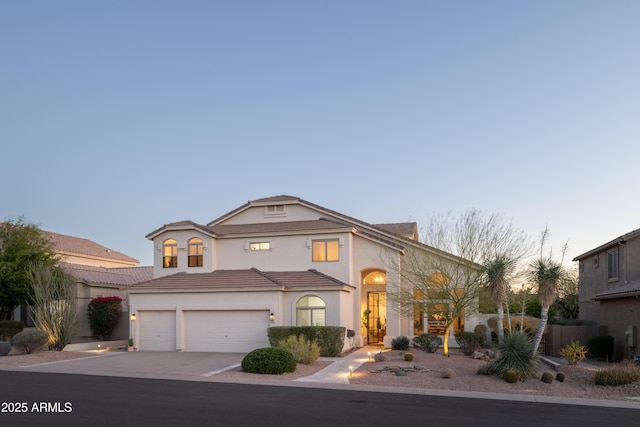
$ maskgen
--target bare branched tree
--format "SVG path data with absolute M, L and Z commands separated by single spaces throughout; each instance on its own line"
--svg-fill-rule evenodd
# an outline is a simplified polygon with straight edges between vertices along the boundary
M 36 327 L 49 335 L 48 345 L 49 349 L 60 351 L 70 342 L 78 327 L 78 320 L 76 314 L 75 294 L 76 282 L 74 278 L 64 272 L 61 268 L 38 264 L 31 264 L 28 271 L 34 295 L 34 314 L 33 319 Z
M 388 269 L 394 273 L 389 275 L 387 298 L 402 315 L 412 317 L 417 313 L 424 312 L 429 319 L 436 319 L 444 325 L 444 354 L 448 357 L 448 340 L 456 319 L 463 319 L 467 311 L 477 308 L 479 289 L 487 284 L 486 263 L 500 255 L 508 255 L 510 259 L 520 259 L 528 250 L 528 237 L 522 232 L 514 229 L 512 225 L 497 214 L 487 215 L 477 210 L 468 210 L 459 217 L 449 215 L 433 217 L 427 224 L 422 245 L 414 245 L 408 248 L 401 260 L 400 265 L 388 263 Z

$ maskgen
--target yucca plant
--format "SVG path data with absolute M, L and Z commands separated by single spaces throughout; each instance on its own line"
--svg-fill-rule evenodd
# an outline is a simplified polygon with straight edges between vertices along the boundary
M 514 370 L 518 372 L 522 379 L 532 378 L 536 376 L 539 365 L 539 358 L 538 354 L 532 355 L 531 350 L 531 340 L 527 334 L 519 331 L 514 331 L 505 335 L 502 345 L 499 345 L 500 356 L 489 365 L 489 371 L 493 374 L 502 377 L 506 370 Z

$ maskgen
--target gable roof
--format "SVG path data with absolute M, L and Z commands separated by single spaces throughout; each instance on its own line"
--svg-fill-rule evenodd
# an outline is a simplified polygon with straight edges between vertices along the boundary
M 60 254 L 74 254 L 97 258 L 129 263 L 133 265 L 139 264 L 138 260 L 122 253 L 118 251 L 113 250 L 87 239 L 71 236 L 61 234 L 42 230 L 43 235 L 49 239 L 52 243 L 55 251 Z
M 415 222 L 406 222 L 402 223 L 395 223 L 375 224 L 375 227 L 380 228 L 389 232 L 393 234 L 414 240 L 417 240 L 418 236 L 417 223 Z
M 601 252 L 619 244 L 624 244 L 628 240 L 640 236 L 640 228 L 620 236 L 612 240 L 589 251 L 575 257 L 572 261 L 579 261 Z
M 183 272 L 135 284 L 129 288 L 129 293 L 143 293 L 159 291 L 171 291 L 175 292 L 217 290 L 285 290 L 309 287 L 315 290 L 330 289 L 340 290 L 345 289 L 355 289 L 354 287 L 329 276 L 323 274 L 315 270 L 279 272 L 263 272 L 255 268 L 244 270 L 217 270 L 205 273 L 187 273 Z
M 147 281 L 153 279 L 153 267 L 148 266 L 144 267 L 133 267 L 111 268 L 98 267 L 66 263 L 61 263 L 61 267 L 69 274 L 76 278 L 79 281 L 88 285 L 123 288 L 128 287 L 136 283 Z

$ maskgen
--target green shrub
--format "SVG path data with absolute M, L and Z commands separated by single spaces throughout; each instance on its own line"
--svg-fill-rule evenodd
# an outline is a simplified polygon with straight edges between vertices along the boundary
M 30 354 L 34 350 L 44 347 L 47 343 L 49 338 L 48 334 L 43 331 L 34 329 L 32 330 L 27 330 L 14 335 L 12 340 L 12 344 L 21 351 L 26 354 Z
M 404 356 L 404 361 L 410 362 L 414 360 L 414 355 L 411 353 L 405 353 Z
M 481 335 L 474 332 L 468 332 L 461 331 L 453 335 L 461 351 L 466 355 L 470 356 L 475 351 L 481 348 L 485 341 L 485 337 Z
M 290 352 L 293 356 L 297 363 L 310 364 L 316 361 L 321 353 L 319 347 L 316 342 L 311 342 L 301 335 L 300 336 L 291 335 L 287 339 L 280 342 L 278 346 Z
M 0 320 L 0 341 L 10 341 L 13 336 L 18 333 L 22 332 L 25 326 L 24 322 L 20 321 L 4 320 Z
M 544 372 L 541 377 L 541 381 L 548 384 L 552 383 L 554 379 L 554 377 L 553 373 L 546 371 L 548 372 Z
M 478 368 L 477 373 L 477 374 L 482 375 L 494 375 L 493 367 L 492 367 L 490 363 L 489 363 L 482 365 Z
M 266 374 L 279 375 L 288 372 L 294 372 L 296 369 L 296 362 L 292 354 L 283 348 L 277 347 L 268 347 L 254 350 L 247 354 L 243 359 L 241 363 L 242 370 L 249 373 Z
M 580 345 L 579 341 L 571 341 L 571 343 L 563 348 L 562 348 L 560 353 L 562 357 L 566 359 L 570 365 L 578 365 L 582 360 L 586 359 L 586 354 L 588 351 L 585 346 Z
M 564 382 L 566 376 L 565 373 L 561 372 L 558 372 L 556 375 L 556 381 L 560 382 Z
M 640 379 L 640 367 L 631 361 L 628 360 L 621 363 L 597 371 L 595 377 L 595 385 L 614 386 L 632 383 Z
M 405 336 L 399 336 L 395 338 L 391 341 L 392 350 L 406 350 L 409 348 L 410 342 L 409 338 Z
M 587 345 L 590 353 L 593 356 L 603 360 L 611 360 L 613 355 L 614 341 L 614 336 L 598 336 L 592 338 L 587 341 Z
M 330 326 L 279 326 L 277 327 L 271 327 L 267 329 L 268 338 L 271 346 L 277 347 L 281 341 L 285 340 L 292 335 L 298 336 L 303 335 L 307 340 L 317 343 L 320 349 L 320 356 L 329 357 L 338 357 L 342 352 L 346 331 L 346 327 Z
M 440 345 L 442 345 L 442 338 L 434 334 L 422 334 L 413 338 L 413 346 L 419 349 L 428 353 L 435 353 Z
M 479 325 L 476 325 L 473 332 L 485 338 L 482 342 L 483 347 L 486 342 L 486 340 L 488 328 L 487 326 L 482 324 L 477 324 Z
M 102 340 L 110 336 L 115 328 L 120 316 L 122 298 L 115 296 L 108 297 L 101 297 L 93 298 L 88 305 L 87 314 L 91 330 L 97 337 L 97 338 Z
M 521 332 L 513 332 L 505 335 L 503 343 L 499 347 L 500 354 L 498 358 L 490 363 L 489 372 L 495 375 L 500 376 L 509 369 L 514 369 L 520 374 L 522 379 L 532 378 L 536 376 L 539 363 L 539 355 L 531 355 L 531 339 L 527 333 Z

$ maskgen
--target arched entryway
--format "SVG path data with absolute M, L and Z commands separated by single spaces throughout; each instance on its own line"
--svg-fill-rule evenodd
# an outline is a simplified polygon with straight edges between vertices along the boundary
M 387 323 L 386 296 L 386 272 L 381 269 L 368 269 L 361 272 L 363 289 L 362 308 L 362 321 L 363 335 L 366 336 L 368 344 L 375 344 L 382 343 L 386 334 Z

